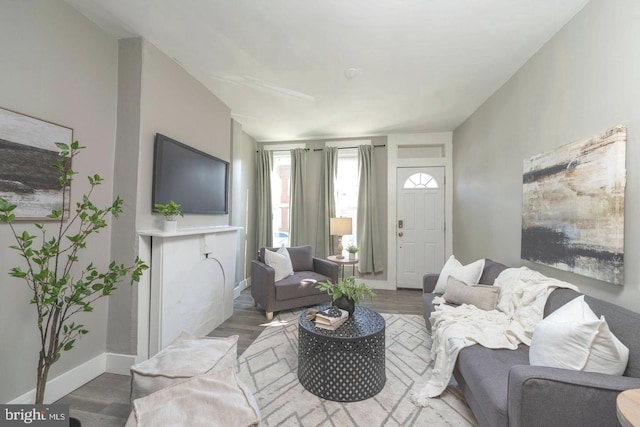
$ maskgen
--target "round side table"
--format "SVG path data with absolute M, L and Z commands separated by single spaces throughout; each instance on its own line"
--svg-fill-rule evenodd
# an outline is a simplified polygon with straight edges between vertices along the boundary
M 299 317 L 298 352 L 298 377 L 301 384 L 314 395 L 328 400 L 345 402 L 358 401 L 370 398 L 381 391 L 386 382 L 385 361 L 385 320 L 381 315 L 365 307 L 357 306 L 353 316 L 335 331 L 316 328 L 314 321 L 306 321 L 307 310 L 303 311 Z M 316 308 L 321 311 L 329 306 L 325 305 Z
M 355 276 L 355 267 L 358 263 L 358 259 L 339 258 L 338 259 L 336 255 L 332 255 L 327 257 L 327 260 L 339 264 L 342 271 L 342 280 L 344 280 L 344 271 L 345 265 L 351 265 L 352 267 L 352 275 Z
M 618 395 L 616 400 L 617 416 L 618 420 L 623 427 L 631 427 L 640 425 L 640 389 L 632 389 L 624 391 Z

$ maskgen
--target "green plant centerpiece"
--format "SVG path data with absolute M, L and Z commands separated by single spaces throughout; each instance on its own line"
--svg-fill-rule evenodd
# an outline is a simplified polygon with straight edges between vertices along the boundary
M 330 281 L 318 283 L 315 287 L 321 291 L 326 292 L 332 299 L 333 305 L 349 312 L 350 317 L 355 310 L 355 306 L 360 304 L 360 301 L 367 295 L 372 301 L 376 294 L 364 283 L 356 283 L 356 279 L 353 275 L 342 280 L 335 284 Z
M 165 220 L 163 224 L 163 231 L 168 232 L 175 232 L 177 228 L 177 216 L 183 216 L 181 204 L 171 200 L 166 204 L 155 204 L 154 207 L 157 212 L 164 216 Z
M 17 244 L 9 246 L 18 252 L 24 260 L 21 265 L 11 268 L 9 275 L 23 280 L 30 290 L 32 296 L 30 302 L 36 307 L 40 347 L 38 360 L 35 404 L 43 404 L 49 369 L 58 361 L 63 353 L 72 349 L 77 340 L 89 332 L 83 325 L 72 320 L 77 313 L 94 311 L 94 301 L 114 293 L 119 282 L 126 276 L 131 276 L 131 284 L 138 282 L 143 272 L 149 267 L 137 257 L 130 267 L 112 261 L 106 268 L 100 269 L 88 260 L 81 259 L 81 251 L 85 249 L 90 236 L 106 227 L 109 215 L 117 219 L 122 210 L 123 200 L 117 196 L 110 206 L 99 208 L 92 203 L 91 196 L 95 188 L 102 183 L 103 178 L 96 174 L 88 177 L 90 191 L 81 197 L 67 219 L 64 214 L 65 203 L 69 197 L 70 186 L 76 172 L 71 169 L 71 161 L 82 148 L 77 141 L 70 144 L 57 143 L 60 159 L 52 164 L 58 173 L 58 180 L 62 190 L 62 209 L 52 211 L 48 218 L 51 222 L 35 224 L 38 232 L 34 235 L 27 231 L 19 232 L 14 224 L 16 217 L 13 212 L 17 206 L 0 197 L 0 222 L 8 224 Z M 85 267 L 78 266 L 81 261 Z
M 155 210 L 159 213 L 164 216 L 167 221 L 176 221 L 178 216 L 183 216 L 182 209 L 180 204 L 172 200 L 171 200 L 166 204 L 155 204 Z

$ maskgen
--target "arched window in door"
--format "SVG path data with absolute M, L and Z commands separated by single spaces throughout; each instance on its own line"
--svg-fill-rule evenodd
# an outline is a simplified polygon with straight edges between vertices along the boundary
M 436 179 L 432 176 L 428 174 L 424 173 L 417 173 L 410 176 L 404 183 L 403 188 L 408 189 L 434 189 L 439 188 L 439 184 Z

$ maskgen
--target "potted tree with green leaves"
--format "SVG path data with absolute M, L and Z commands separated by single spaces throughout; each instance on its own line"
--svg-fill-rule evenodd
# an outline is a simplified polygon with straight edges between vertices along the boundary
M 101 208 L 93 204 L 91 196 L 95 188 L 102 183 L 103 178 L 96 174 L 88 177 L 90 191 L 81 197 L 67 219 L 64 214 L 65 203 L 69 196 L 70 186 L 76 172 L 71 169 L 71 161 L 83 148 L 76 141 L 70 144 L 57 143 L 60 159 L 51 165 L 57 170 L 62 191 L 62 208 L 54 210 L 47 216 L 51 222 L 36 224 L 37 234 L 26 231 L 18 231 L 14 222 L 16 218 L 14 211 L 18 206 L 10 203 L 5 199 L 0 197 L 0 222 L 8 224 L 17 244 L 9 246 L 18 252 L 23 259 L 22 264 L 11 268 L 9 275 L 19 279 L 30 289 L 31 297 L 30 303 L 35 305 L 40 346 L 37 368 L 35 404 L 43 403 L 50 368 L 64 353 L 73 349 L 76 341 L 88 332 L 84 325 L 73 320 L 78 313 L 94 311 L 94 301 L 112 294 L 125 276 L 130 276 L 132 284 L 140 279 L 143 271 L 149 267 L 137 257 L 131 266 L 111 262 L 106 268 L 100 269 L 81 255 L 91 236 L 107 226 L 108 216 L 117 218 L 122 211 L 123 200 L 117 196 L 110 206 Z
M 364 283 L 356 283 L 356 279 L 353 275 L 342 280 L 335 284 L 330 281 L 318 283 L 315 287 L 321 291 L 326 292 L 332 299 L 332 304 L 335 306 L 347 311 L 351 317 L 355 310 L 355 306 L 359 305 L 361 300 L 367 295 L 372 300 L 376 295 L 371 288 Z
M 183 216 L 181 204 L 171 200 L 166 204 L 155 204 L 155 210 L 159 213 L 164 216 L 165 220 L 163 224 L 163 231 L 168 232 L 175 232 L 177 229 L 177 216 Z

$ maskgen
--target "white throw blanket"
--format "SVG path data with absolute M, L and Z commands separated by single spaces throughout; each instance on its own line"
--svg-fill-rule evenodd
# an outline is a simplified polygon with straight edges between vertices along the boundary
M 466 304 L 456 307 L 443 304 L 444 299 L 435 297 L 436 310 L 431 314 L 432 334 L 433 342 L 431 352 L 433 369 L 426 385 L 418 392 L 412 394 L 412 401 L 418 406 L 428 406 L 428 398 L 437 397 L 445 390 L 450 380 L 459 352 L 465 347 L 477 344 L 494 349 L 516 349 L 520 343 L 530 345 L 535 326 L 541 320 L 548 295 L 557 287 L 579 290 L 576 286 L 559 280 L 547 277 L 536 271 L 522 267 L 505 269 L 496 279 L 494 285 L 501 288 L 497 310 L 485 311 Z

